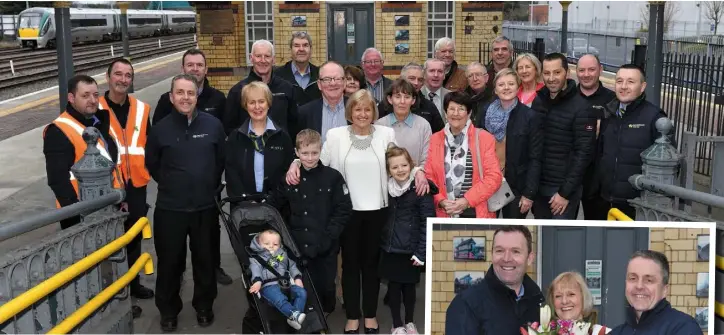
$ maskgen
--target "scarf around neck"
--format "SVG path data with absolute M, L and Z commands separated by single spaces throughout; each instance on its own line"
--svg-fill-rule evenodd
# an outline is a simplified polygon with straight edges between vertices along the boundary
M 485 122 L 486 129 L 492 134 L 493 134 L 497 142 L 501 142 L 505 138 L 507 125 L 511 111 L 518 105 L 518 100 L 516 97 L 510 107 L 505 110 L 502 106 L 500 99 L 493 101 L 488 108 L 486 115 Z
M 415 174 L 420 170 L 420 167 L 416 167 L 412 169 L 408 178 L 403 184 L 398 183 L 393 177 L 389 177 L 388 182 L 388 193 L 393 197 L 398 197 L 400 196 L 409 190 L 415 178 Z
M 469 119 L 459 135 L 452 135 L 449 123 L 444 126 L 445 141 L 445 146 L 444 150 L 445 158 L 444 164 L 445 170 L 445 178 L 447 198 L 451 200 L 456 199 L 461 192 L 461 189 L 465 175 L 466 159 L 469 149 L 467 138 L 467 132 L 472 122 Z

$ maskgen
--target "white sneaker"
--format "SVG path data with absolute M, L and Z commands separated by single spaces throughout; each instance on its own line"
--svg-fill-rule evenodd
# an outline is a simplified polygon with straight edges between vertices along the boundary
M 405 327 L 397 327 L 399 328 L 394 328 L 391 330 L 391 334 L 394 335 L 401 335 L 408 334 Z
M 411 322 L 405 325 L 406 334 L 419 334 L 417 329 L 414 323 Z
M 287 322 L 290 326 L 296 330 L 300 330 L 302 326 L 303 321 L 305 320 L 306 316 L 304 313 L 300 313 L 299 311 L 295 311 L 287 320 Z

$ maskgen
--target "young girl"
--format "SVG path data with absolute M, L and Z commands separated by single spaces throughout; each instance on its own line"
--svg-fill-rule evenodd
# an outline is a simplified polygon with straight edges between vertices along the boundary
M 411 157 L 406 149 L 392 146 L 386 153 L 387 170 L 390 175 L 388 182 L 389 204 L 389 212 L 388 219 L 383 229 L 379 272 L 380 278 L 388 280 L 389 306 L 391 310 L 393 322 L 392 334 L 418 334 L 413 318 L 416 299 L 416 285 L 419 281 L 421 271 L 425 261 L 426 249 L 426 218 L 435 216 L 433 200 L 433 195 L 437 193 L 437 189 L 434 184 L 430 183 L 430 192 L 423 196 L 417 196 L 415 187 L 414 176 L 419 168 L 415 168 Z M 402 301 L 405 307 L 405 317 L 404 324 L 400 314 Z

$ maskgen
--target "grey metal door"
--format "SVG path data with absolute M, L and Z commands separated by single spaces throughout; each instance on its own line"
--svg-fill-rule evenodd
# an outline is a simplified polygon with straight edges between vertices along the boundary
M 542 271 L 542 289 L 545 295 L 550 284 L 558 274 L 568 271 L 577 271 L 586 278 L 586 260 L 602 260 L 602 269 L 600 281 L 601 293 L 600 305 L 594 306 L 598 311 L 598 322 L 612 328 L 624 322 L 626 301 L 625 294 L 625 283 L 626 265 L 631 254 L 635 251 L 648 248 L 649 232 L 648 228 L 562 227 L 554 227 L 550 226 L 542 228 Z
M 374 3 L 369 3 L 365 4 L 328 4 L 328 58 L 344 65 L 360 65 L 361 57 L 365 49 L 374 46 Z

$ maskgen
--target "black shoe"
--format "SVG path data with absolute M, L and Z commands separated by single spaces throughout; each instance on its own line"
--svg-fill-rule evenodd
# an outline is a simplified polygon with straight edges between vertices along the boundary
M 216 279 L 219 284 L 224 285 L 229 285 L 233 283 L 233 281 L 231 277 L 227 274 L 225 272 L 222 268 L 217 268 L 216 271 Z
M 154 291 L 142 285 L 138 285 L 138 287 L 132 288 L 131 289 L 131 296 L 136 298 L 139 299 L 150 299 L 154 297 Z
M 132 308 L 132 313 L 133 319 L 139 318 L 141 316 L 142 312 L 142 308 L 136 305 L 133 305 Z
M 345 329 L 344 334 L 358 334 L 359 332 L 359 328 L 357 329 L 350 330 L 346 330 Z
M 379 334 L 379 328 L 369 328 L 365 327 L 365 334 Z
M 171 332 L 176 331 L 178 324 L 178 318 L 179 317 L 176 316 L 172 317 L 162 317 L 161 322 L 161 328 L 163 332 Z
M 201 310 L 197 312 L 197 321 L 200 327 L 207 327 L 211 325 L 212 324 L 214 320 L 214 316 L 213 311 L 209 310 Z

